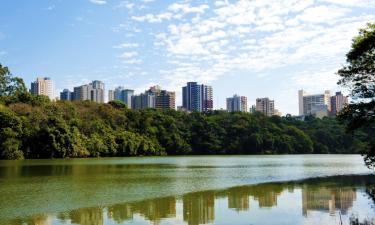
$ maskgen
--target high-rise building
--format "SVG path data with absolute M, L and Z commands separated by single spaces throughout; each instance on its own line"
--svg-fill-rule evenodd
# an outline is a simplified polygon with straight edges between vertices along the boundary
M 74 87 L 73 91 L 74 95 L 73 101 L 74 100 L 82 100 L 82 101 L 86 100 L 90 100 L 89 95 L 90 97 L 90 92 L 91 90 L 90 85 L 82 85 L 77 87 Z
M 166 90 L 162 90 L 160 86 L 157 85 L 149 88 L 148 92 L 154 93 L 155 97 L 155 108 L 158 109 L 175 109 L 175 92 L 170 92 Z
M 143 109 L 147 108 L 166 109 L 175 109 L 175 92 L 170 92 L 165 90 L 161 90 L 160 86 L 152 86 L 154 87 L 150 87 L 150 89 L 139 95 L 134 96 L 133 95 L 131 100 L 132 102 L 132 109 Z
M 115 100 L 114 91 L 113 90 L 109 90 L 108 93 L 108 102 L 114 101 Z
M 201 106 L 201 91 L 200 88 L 202 87 L 195 82 L 188 82 L 186 86 L 182 88 L 183 106 L 187 111 L 202 111 Z
M 48 77 L 43 77 L 45 78 L 39 77 L 35 81 L 31 83 L 31 88 L 30 90 L 31 94 L 36 95 L 41 95 L 49 97 L 51 100 L 54 99 L 54 85 L 52 80 Z
M 90 95 L 91 100 L 90 98 L 89 100 L 99 103 L 104 103 L 104 99 L 105 93 L 104 83 L 96 80 L 97 81 L 94 81 L 90 84 L 92 87 Z
M 121 101 L 127 105 L 130 109 L 132 105 L 131 101 L 132 97 L 134 94 L 134 90 L 126 89 L 125 90 L 122 86 L 118 87 L 114 90 L 110 90 L 108 94 L 109 94 L 108 98 L 110 102 L 111 101 L 116 100 Z
M 208 111 L 212 111 L 213 109 L 213 88 L 210 86 L 205 85 L 201 85 L 202 107 L 202 111 L 206 112 Z
M 73 100 L 80 100 L 84 101 L 86 100 L 93 101 L 99 103 L 104 103 L 104 95 L 105 87 L 103 82 L 99 81 L 96 80 L 89 84 L 83 85 L 78 87 L 74 87 L 74 96 Z
M 171 92 L 164 90 L 159 90 L 161 91 L 156 94 L 156 101 L 155 105 L 156 109 L 175 109 L 175 92 Z
M 307 115 L 314 115 L 321 118 L 321 117 L 328 116 L 328 114 L 331 110 L 331 100 L 330 91 L 328 91 L 328 90 L 321 94 L 308 94 L 302 90 L 299 90 L 298 94 L 299 96 L 299 112 L 300 116 Z
M 73 91 L 72 93 L 69 89 L 65 89 L 61 92 L 60 93 L 60 100 L 65 101 L 71 101 L 73 98 Z
M 271 116 L 275 115 L 275 109 L 274 100 L 270 100 L 270 99 L 266 97 L 267 98 L 257 98 L 256 101 L 256 111 L 260 112 L 267 116 Z
M 197 84 L 197 82 L 188 82 L 186 86 L 182 88 L 182 92 L 183 108 L 187 110 L 188 111 L 196 111 L 200 112 L 209 111 L 213 109 L 213 90 L 211 86 Z
M 136 110 L 139 109 L 155 108 L 155 95 L 154 93 L 150 91 L 146 91 L 146 92 L 139 95 L 135 95 L 131 96 L 131 108 Z
M 348 97 L 343 95 L 341 92 L 335 92 L 337 93 L 333 96 L 331 96 L 331 114 L 332 116 L 336 116 L 347 104 L 348 106 Z
M 247 99 L 245 96 L 241 96 L 235 95 L 233 97 L 227 98 L 226 102 L 227 104 L 227 111 L 230 112 L 236 112 L 240 111 L 243 112 L 247 112 Z
M 121 95 L 121 100 L 126 104 L 128 108 L 131 108 L 132 102 L 132 97 L 134 94 L 134 90 L 127 89 L 123 89 L 125 90 L 122 90 Z

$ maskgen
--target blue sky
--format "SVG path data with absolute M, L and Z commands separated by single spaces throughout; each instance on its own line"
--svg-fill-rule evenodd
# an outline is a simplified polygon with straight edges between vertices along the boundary
M 72 88 L 95 79 L 104 80 L 107 90 L 120 85 L 140 92 L 155 84 L 177 92 L 177 105 L 181 104 L 181 87 L 188 81 L 196 81 L 212 85 L 214 89 L 214 108 L 225 108 L 225 98 L 235 94 L 248 96 L 249 106 L 255 103 L 255 98 L 267 96 L 275 100 L 276 107 L 283 113 L 298 114 L 298 104 L 297 91 L 302 88 L 311 93 L 323 92 L 326 88 L 334 91 L 339 90 L 335 73 L 345 61 L 345 53 L 349 50 L 352 38 L 367 22 L 375 21 L 375 1 L 371 0 L 238 0 L 234 1 L 182 0 L 140 0 L 134 1 L 112 0 L 3 0 L 1 4 L 0 25 L 0 63 L 9 67 L 14 75 L 23 77 L 28 85 L 38 76 L 49 76 L 55 81 L 56 93 L 65 88 Z

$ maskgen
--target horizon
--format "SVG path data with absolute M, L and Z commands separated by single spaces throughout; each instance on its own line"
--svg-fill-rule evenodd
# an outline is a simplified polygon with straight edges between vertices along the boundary
M 375 3 L 368 0 L 353 0 L 342 2 L 336 0 L 286 1 L 202 1 L 198 4 L 189 0 L 177 1 L 144 0 L 136 2 L 119 0 L 88 0 L 74 1 L 44 0 L 34 3 L 17 1 L 4 1 L 0 25 L 0 63 L 8 67 L 14 75 L 24 78 L 27 88 L 38 76 L 49 77 L 55 82 L 55 96 L 64 89 L 85 84 L 95 80 L 102 80 L 106 85 L 106 97 L 109 90 L 119 86 L 132 89 L 139 93 L 154 85 L 159 85 L 164 89 L 176 92 L 176 106 L 181 105 L 181 89 L 189 80 L 214 86 L 214 109 L 225 108 L 226 98 L 236 94 L 248 97 L 248 108 L 255 103 L 255 99 L 266 96 L 275 100 L 275 107 L 285 114 L 298 115 L 298 90 L 303 89 L 310 93 L 345 91 L 337 86 L 338 76 L 334 74 L 345 62 L 345 53 L 350 49 L 352 37 L 369 22 L 375 20 L 375 15 L 371 14 L 375 7 Z

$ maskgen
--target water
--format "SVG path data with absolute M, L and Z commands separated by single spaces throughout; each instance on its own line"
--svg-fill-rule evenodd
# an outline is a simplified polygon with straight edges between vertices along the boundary
M 239 156 L 207 157 L 160 157 L 93 159 L 53 160 L 0 161 L 0 224 L 134 224 L 138 225 L 159 224 L 181 225 L 216 224 L 334 224 L 348 224 L 349 216 L 356 215 L 361 219 L 373 218 L 375 214 L 373 194 L 375 189 L 375 175 L 364 166 L 362 157 L 358 155 L 299 155 L 295 156 Z

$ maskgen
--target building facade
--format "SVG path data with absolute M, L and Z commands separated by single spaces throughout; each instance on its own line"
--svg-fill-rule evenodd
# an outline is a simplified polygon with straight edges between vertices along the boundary
M 210 86 L 205 85 L 201 85 L 201 89 L 202 103 L 202 110 L 203 112 L 212 111 L 213 109 L 213 88 Z
M 256 101 L 256 111 L 260 112 L 267 116 L 271 116 L 275 115 L 275 107 L 274 100 L 270 100 L 270 99 L 266 97 L 267 98 L 257 98 Z
M 309 94 L 302 90 L 301 89 L 298 93 L 299 97 L 299 112 L 300 116 L 314 115 L 320 118 L 325 117 L 323 116 L 328 116 L 330 111 L 331 111 L 331 98 L 330 91 L 328 91 L 328 90 L 321 94 Z
M 120 86 L 121 87 L 118 87 L 114 90 L 109 90 L 108 95 L 108 101 L 113 101 L 115 100 L 120 101 L 127 105 L 128 108 L 131 108 L 132 104 L 132 97 L 134 94 L 134 90 L 126 89 L 125 88 Z
M 335 92 L 337 93 L 333 96 L 331 96 L 331 115 L 334 116 L 335 116 L 342 111 L 345 106 L 348 105 L 348 97 L 343 95 L 341 92 Z
M 204 112 L 208 111 L 213 110 L 213 88 L 210 86 L 204 85 L 200 85 L 196 82 L 188 82 L 186 86 L 182 88 L 182 96 L 183 108 L 187 111 L 193 111 Z
M 140 109 L 155 108 L 155 95 L 153 92 L 147 91 L 146 92 L 139 95 L 135 95 L 131 96 L 131 108 L 136 110 Z
M 235 95 L 234 96 L 226 99 L 227 111 L 230 112 L 247 112 L 247 99 L 245 96 L 241 96 Z
M 114 95 L 114 91 L 113 90 L 109 90 L 108 93 L 108 102 L 114 101 L 115 99 Z
M 156 94 L 156 100 L 155 105 L 156 109 L 175 109 L 175 92 L 171 92 L 164 90 L 162 90 Z
M 48 98 L 52 100 L 55 98 L 54 93 L 54 84 L 52 80 L 48 77 L 38 77 L 35 81 L 31 83 L 31 87 L 30 91 L 32 95 L 40 95 L 50 97 Z
M 87 100 L 99 103 L 104 103 L 105 87 L 104 83 L 96 80 L 89 84 L 83 85 L 78 87 L 74 87 L 74 91 L 71 100 L 78 100 L 85 101 Z
M 65 101 L 71 101 L 73 98 L 73 92 L 69 91 L 71 90 L 65 89 L 61 92 L 60 93 L 60 100 Z

